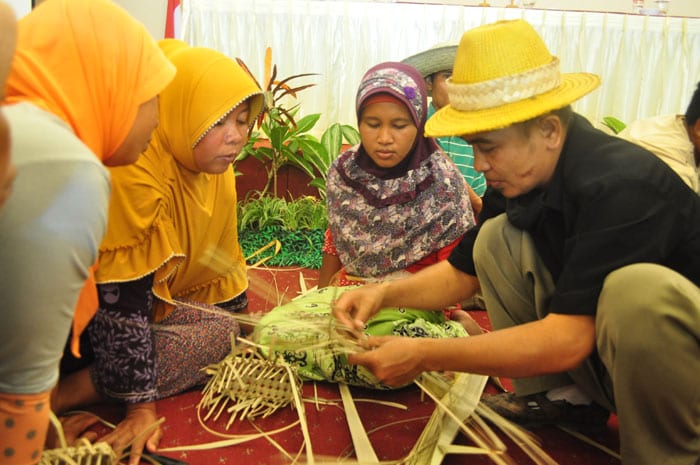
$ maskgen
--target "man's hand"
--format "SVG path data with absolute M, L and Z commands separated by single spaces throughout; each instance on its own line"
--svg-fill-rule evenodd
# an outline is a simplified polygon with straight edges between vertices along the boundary
M 374 315 L 381 308 L 384 298 L 384 284 L 369 284 L 357 289 L 344 292 L 333 304 L 333 315 L 340 323 L 360 334 L 364 328 L 366 321 Z
M 348 355 L 348 363 L 366 366 L 383 384 L 394 387 L 399 387 L 408 384 L 424 371 L 421 367 L 423 350 L 419 346 L 427 340 L 420 338 L 415 338 L 391 336 L 384 336 L 380 337 L 369 337 L 364 344 L 372 350 L 365 352 Z
M 163 433 L 160 426 L 152 427 L 158 420 L 156 412 L 155 403 L 128 404 L 125 418 L 117 426 L 114 430 L 99 440 L 106 442 L 112 446 L 118 456 L 122 454 L 127 445 L 131 444 L 131 449 L 128 465 L 138 465 L 145 446 L 147 452 L 156 452 Z M 151 427 L 148 433 L 143 433 Z

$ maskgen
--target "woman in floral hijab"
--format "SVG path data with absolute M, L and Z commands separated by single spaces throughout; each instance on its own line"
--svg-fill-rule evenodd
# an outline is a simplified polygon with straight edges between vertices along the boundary
M 427 107 L 425 81 L 416 69 L 406 64 L 389 62 L 372 67 L 364 76 L 358 90 L 356 106 L 361 143 L 340 155 L 330 168 L 327 181 L 327 202 L 329 222 L 318 289 L 270 312 L 256 325 L 255 339 L 297 366 L 299 374 L 306 379 L 326 380 L 371 387 L 383 387 L 366 368 L 348 365 L 345 355 L 322 349 L 304 349 L 310 345 L 319 346 L 315 342 L 314 323 L 330 318 L 331 302 L 352 284 L 392 279 L 403 273 L 413 272 L 447 257 L 465 232 L 475 224 L 467 186 L 458 169 L 433 140 L 423 136 Z M 382 309 L 367 325 L 366 332 L 372 335 L 398 335 L 418 337 L 467 337 L 467 328 L 477 333 L 478 327 L 464 311 L 460 312 L 461 321 L 446 320 L 448 313 L 401 308 Z
M 329 170 L 327 186 L 329 225 L 320 282 L 321 287 L 328 284 L 335 272 L 340 283 L 385 279 L 387 275 L 403 271 L 414 272 L 447 256 L 464 232 L 474 226 L 475 222 L 467 190 L 455 167 L 439 148 L 434 139 L 423 136 L 427 107 L 425 83 L 415 68 L 406 64 L 389 62 L 372 67 L 364 76 L 358 90 L 356 105 L 361 144 L 340 155 Z

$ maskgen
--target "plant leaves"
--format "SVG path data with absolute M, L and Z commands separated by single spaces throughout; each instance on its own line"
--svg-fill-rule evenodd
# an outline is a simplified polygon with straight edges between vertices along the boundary
M 301 133 L 310 131 L 315 125 L 321 116 L 319 112 L 314 114 L 310 114 L 305 116 L 297 121 L 297 132 Z

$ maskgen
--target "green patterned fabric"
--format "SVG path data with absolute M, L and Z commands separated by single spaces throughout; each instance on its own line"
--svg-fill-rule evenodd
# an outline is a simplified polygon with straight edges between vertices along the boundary
M 337 382 L 357 386 L 386 389 L 366 368 L 349 364 L 345 355 L 327 345 L 334 321 L 331 312 L 331 303 L 341 294 L 354 286 L 346 287 L 328 287 L 309 292 L 291 302 L 273 309 L 262 317 L 252 335 L 253 340 L 262 346 L 261 352 L 270 359 L 280 356 L 288 363 L 296 367 L 300 376 L 305 380 Z M 448 337 L 464 337 L 468 334 L 459 323 L 445 319 L 443 312 L 398 308 L 388 308 L 382 310 L 367 322 L 365 334 L 375 336 L 388 335 L 441 338 Z

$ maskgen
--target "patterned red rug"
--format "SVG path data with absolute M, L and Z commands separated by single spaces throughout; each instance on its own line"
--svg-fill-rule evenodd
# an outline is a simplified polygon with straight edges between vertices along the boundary
M 257 420 L 254 425 L 246 421 L 237 421 L 226 430 L 227 413 L 223 414 L 218 420 L 200 424 L 197 405 L 201 397 L 200 391 L 192 391 L 158 402 L 159 415 L 165 417 L 164 436 L 161 442 L 162 455 L 177 459 L 192 465 L 229 465 L 238 464 L 275 465 L 292 463 L 304 444 L 301 427 L 296 426 L 266 438 L 262 437 L 242 444 L 196 451 L 196 447 L 225 439 L 221 435 L 256 434 L 260 431 L 274 431 L 289 425 L 298 419 L 297 411 L 290 407 L 279 410 L 268 418 Z M 378 457 L 381 461 L 398 461 L 407 456 L 426 424 L 435 407 L 431 400 L 423 397 L 417 387 L 413 386 L 393 391 L 379 391 L 351 388 L 358 412 Z M 342 462 L 354 459 L 352 442 L 337 386 L 329 383 L 306 383 L 303 387 L 306 415 L 315 461 Z M 308 289 L 314 286 L 318 275 L 316 270 L 277 269 L 273 270 L 251 270 L 250 308 L 257 311 L 267 311 L 280 302 L 279 294 L 292 298 L 298 294 L 303 281 Z M 534 431 L 542 447 L 554 460 L 563 465 L 615 465 L 620 461 L 599 448 L 556 428 L 545 428 Z M 616 417 L 612 416 L 606 430 L 586 438 L 617 453 L 619 447 Z M 447 455 L 443 465 L 489 464 L 494 462 L 483 456 Z M 515 464 L 532 464 L 531 460 L 507 439 L 503 439 Z M 117 421 L 121 413 L 117 408 L 101 406 L 96 411 L 108 420 Z M 489 328 L 488 318 L 483 310 L 471 313 L 483 327 Z M 373 399 L 401 404 L 406 410 L 362 400 Z M 467 444 L 467 439 L 459 434 L 456 443 Z M 317 404 L 312 401 L 316 398 L 334 402 Z M 506 388 L 511 385 L 505 380 Z

